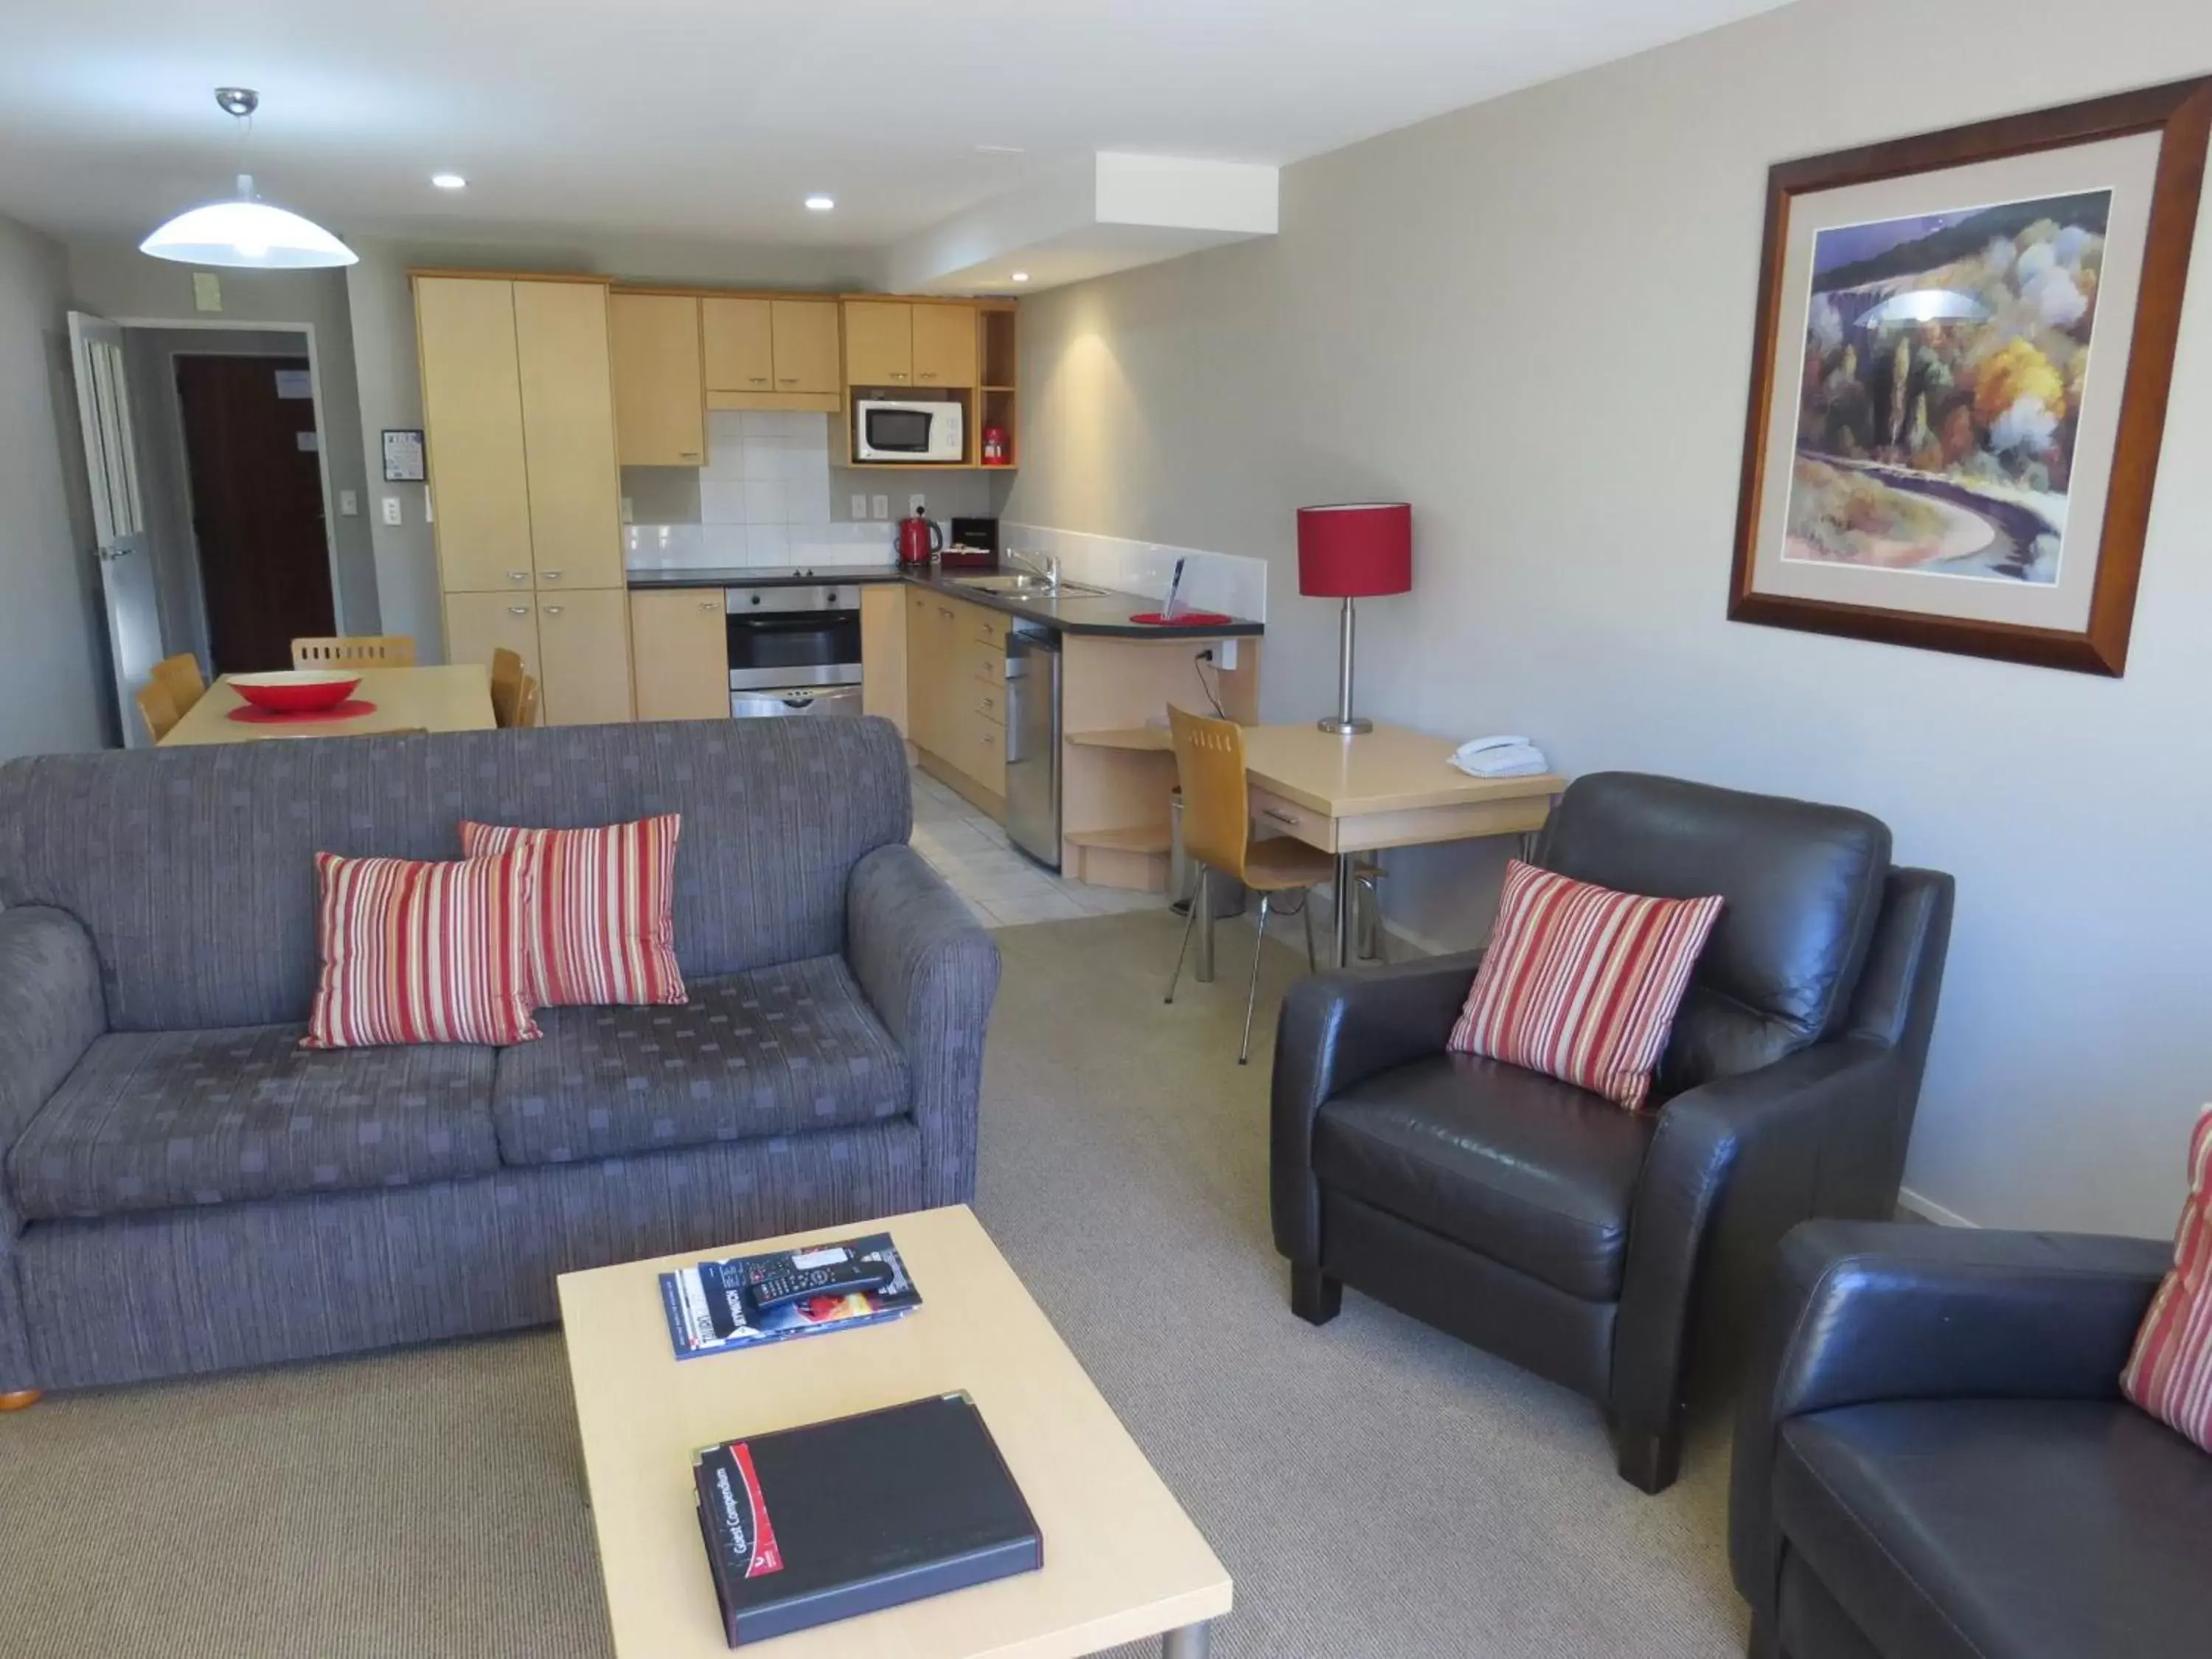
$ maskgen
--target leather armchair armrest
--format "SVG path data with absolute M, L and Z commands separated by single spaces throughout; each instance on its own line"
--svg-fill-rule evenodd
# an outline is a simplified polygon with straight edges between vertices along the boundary
M 912 1082 L 912 1110 L 923 1139 L 924 1203 L 931 1207 L 973 1199 L 982 1052 L 1000 967 L 998 948 L 963 902 L 908 845 L 880 847 L 858 860 L 848 882 L 846 958 L 872 1006 L 906 1056 Z
M 1984 1231 L 1910 1224 L 1815 1221 L 1795 1228 L 1780 1248 L 1777 1285 L 1757 1361 L 1739 1401 L 1731 1492 L 1730 1553 L 1737 1585 L 1760 1617 L 1771 1620 L 1779 1547 L 1771 1522 L 1772 1468 L 1780 1427 L 1790 1417 L 1850 1405 L 1906 1398 L 2113 1398 L 2140 1322 L 2172 1256 L 2169 1242 L 2098 1236 Z
M 1319 1261 L 1318 1194 L 1310 1170 L 1312 1127 L 1325 1101 L 1364 1079 L 1420 1056 L 1443 1052 L 1484 954 L 1476 951 L 1352 972 L 1323 973 L 1297 982 L 1285 997 L 1278 1024 L 1271 1101 L 1271 1204 L 1277 1249 L 1295 1264 L 1311 1267 Z

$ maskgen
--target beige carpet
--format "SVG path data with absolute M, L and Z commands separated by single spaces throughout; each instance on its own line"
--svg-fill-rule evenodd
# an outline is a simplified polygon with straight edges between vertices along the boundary
M 1158 912 L 1011 928 L 988 1069 L 980 1215 L 1235 1575 L 1237 1607 L 1215 1640 L 1218 1659 L 1733 1656 L 1744 1626 L 1723 1559 L 1726 1443 L 1717 1429 L 1699 1435 L 1683 1482 L 1661 1498 L 1643 1498 L 1614 1477 L 1597 1411 L 1588 1404 L 1352 1294 L 1339 1321 L 1316 1332 L 1290 1316 L 1265 1215 L 1265 1052 L 1241 1072 L 1234 1057 L 1249 933 L 1224 927 L 1220 980 L 1159 1004 L 1177 925 Z M 557 1337 L 536 1334 L 205 1382 L 57 1397 L 0 1424 L 0 1659 L 603 1659 L 609 1650 Z M 1300 957 L 1273 950 L 1262 988 L 1261 1029 Z

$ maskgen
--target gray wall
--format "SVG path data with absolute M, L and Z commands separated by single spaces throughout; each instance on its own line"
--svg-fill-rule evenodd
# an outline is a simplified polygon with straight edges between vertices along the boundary
M 118 320 L 202 321 L 246 328 L 269 323 L 312 326 L 321 397 L 319 416 L 329 479 L 342 627 L 353 633 L 380 631 L 379 592 L 368 515 L 372 505 L 362 467 L 363 447 L 351 321 L 345 276 L 337 270 L 286 271 L 223 270 L 218 273 L 223 304 L 220 313 L 200 313 L 195 307 L 191 268 L 144 256 L 127 240 L 78 238 L 68 248 L 70 291 L 76 307 Z M 338 515 L 337 496 L 341 490 L 354 490 L 362 511 L 351 518 Z
M 1772 162 L 2212 70 L 2212 9 L 2177 0 L 2111 0 L 2091 15 L 2053 0 L 1948 0 L 1938 43 L 1914 0 L 1809 0 L 1743 24 L 1302 163 L 1283 175 L 1281 235 L 1027 300 L 1024 331 L 1024 462 L 1009 512 L 1023 520 L 1268 557 L 1273 585 L 1263 703 L 1269 719 L 1307 718 L 1331 702 L 1336 606 L 1296 597 L 1292 510 L 1302 502 L 1400 495 L 1416 504 L 1416 592 L 1362 605 L 1359 702 L 1367 713 L 1444 733 L 1529 732 L 1567 773 L 1630 767 L 1861 805 L 1893 825 L 1899 858 L 1957 872 L 1959 922 L 1907 1182 L 1919 1196 L 1976 1221 L 2169 1232 L 2180 1194 L 2185 1134 L 2212 1085 L 2212 212 L 2202 217 L 2127 678 L 2114 681 L 1725 622 L 1766 171 Z M 1441 943 L 1479 939 L 1495 900 L 1498 848 L 1391 855 L 1394 914 Z
M 23 755 L 97 748 L 117 740 L 88 506 L 84 489 L 67 333 L 67 270 L 64 248 L 9 219 L 0 217 L 0 761 Z

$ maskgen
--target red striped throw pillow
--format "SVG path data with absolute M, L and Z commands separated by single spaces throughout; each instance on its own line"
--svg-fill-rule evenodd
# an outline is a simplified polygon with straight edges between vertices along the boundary
M 599 828 L 555 830 L 500 827 L 465 821 L 460 826 L 464 851 L 473 857 L 514 850 L 530 864 L 534 878 L 528 951 L 529 983 L 538 1006 L 682 1004 L 688 997 L 673 946 L 672 902 L 680 814 L 666 814 L 628 823 Z
M 522 860 L 508 856 L 434 863 L 387 858 L 349 858 L 320 852 L 316 860 L 319 893 L 320 975 L 303 1048 L 323 1048 L 442 1042 L 507 1045 L 539 1037 L 528 995 L 525 949 L 527 870 Z
M 1721 911 L 1721 896 L 1678 901 L 1626 894 L 1562 877 L 1515 859 L 1509 863 L 1492 939 L 1448 1046 L 1454 1051 L 1486 1055 L 1576 1084 L 1632 1109 L 1643 1103 L 1695 963 Z
M 2121 1381 L 2126 1398 L 2209 1451 L 2212 1451 L 2212 1106 L 2207 1106 L 2199 1116 L 2189 1152 L 2190 1189 L 2177 1232 L 2173 1265 L 2154 1297 Z

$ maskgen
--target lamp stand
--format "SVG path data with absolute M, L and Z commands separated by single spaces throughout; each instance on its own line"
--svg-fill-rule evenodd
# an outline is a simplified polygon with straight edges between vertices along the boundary
M 1352 714 L 1352 689 L 1355 647 L 1355 601 L 1348 596 L 1343 599 L 1340 624 L 1339 708 L 1336 716 L 1323 718 L 1316 722 L 1319 730 L 1347 738 L 1372 732 L 1372 720 Z

